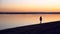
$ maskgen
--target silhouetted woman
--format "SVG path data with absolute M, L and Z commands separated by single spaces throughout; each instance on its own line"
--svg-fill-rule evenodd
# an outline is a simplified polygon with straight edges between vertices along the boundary
M 40 25 L 42 22 L 42 16 L 40 16 Z

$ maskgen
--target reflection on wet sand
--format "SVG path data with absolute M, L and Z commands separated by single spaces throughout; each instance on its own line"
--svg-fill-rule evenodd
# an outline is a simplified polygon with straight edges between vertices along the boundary
M 59 21 L 60 19 L 60 14 L 1 14 L 0 17 L 0 29 L 10 28 L 15 27 L 28 25 L 41 23 L 40 22 L 40 19 L 39 19 L 41 15 L 43 19 L 42 18 L 42 23 L 50 22 L 55 21 Z

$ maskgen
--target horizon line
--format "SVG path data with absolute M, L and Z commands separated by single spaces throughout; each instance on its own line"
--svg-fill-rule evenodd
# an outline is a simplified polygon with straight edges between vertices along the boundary
M 0 12 L 0 14 L 60 14 L 60 12 Z

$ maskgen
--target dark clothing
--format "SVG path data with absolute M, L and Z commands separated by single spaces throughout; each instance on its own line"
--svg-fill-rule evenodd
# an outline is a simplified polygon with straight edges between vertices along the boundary
M 40 17 L 40 21 L 42 21 L 42 17 Z

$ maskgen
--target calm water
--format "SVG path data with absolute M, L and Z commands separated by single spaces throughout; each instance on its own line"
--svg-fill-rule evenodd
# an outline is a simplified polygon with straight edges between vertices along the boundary
M 39 24 L 40 23 L 39 19 L 41 15 L 43 18 L 43 23 L 55 21 L 60 21 L 60 14 L 0 14 L 0 30 L 3 29 L 16 27 L 22 26 L 35 24 Z

